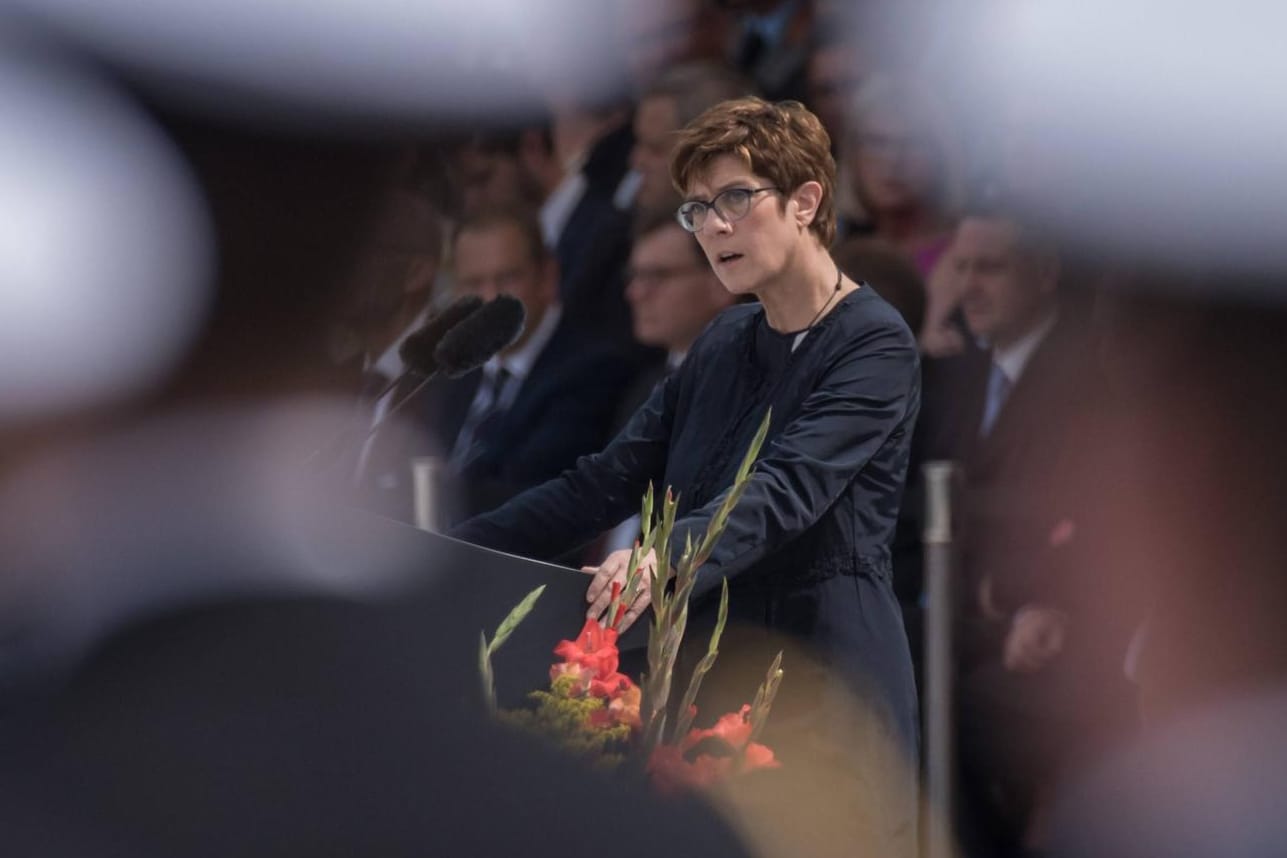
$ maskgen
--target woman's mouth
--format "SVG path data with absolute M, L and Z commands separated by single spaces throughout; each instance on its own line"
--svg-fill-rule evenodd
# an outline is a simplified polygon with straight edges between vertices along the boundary
M 723 252 L 717 255 L 716 260 L 719 265 L 727 265 L 735 262 L 743 257 L 743 254 L 732 252 Z

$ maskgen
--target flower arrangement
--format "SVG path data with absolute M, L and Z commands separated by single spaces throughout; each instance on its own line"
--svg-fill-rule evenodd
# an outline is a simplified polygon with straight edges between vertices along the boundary
M 633 759 L 663 792 L 710 786 L 730 776 L 781 765 L 770 749 L 758 741 L 784 674 L 779 651 L 752 702 L 718 718 L 710 728 L 694 727 L 697 714 L 695 702 L 703 680 L 715 664 L 728 612 L 728 581 L 723 581 L 717 621 L 705 654 L 696 665 L 677 708 L 673 725 L 667 723 L 676 660 L 688 621 L 688 602 L 700 567 L 708 559 L 735 506 L 749 483 L 752 467 L 767 434 L 770 416 L 766 414 L 727 494 L 701 540 L 695 546 L 689 533 L 677 566 L 667 569 L 678 499 L 669 488 L 658 511 L 651 484 L 643 500 L 641 537 L 632 551 L 625 585 L 613 584 L 606 622 L 588 618 L 575 640 L 562 640 L 553 651 L 561 659 L 550 667 L 550 686 L 530 693 L 531 708 L 501 711 L 496 705 L 491 656 L 535 606 L 544 588 L 533 590 L 505 618 L 490 641 L 482 634 L 479 663 L 485 698 L 490 709 L 505 723 L 556 738 L 564 748 L 613 768 Z M 653 612 L 647 650 L 648 671 L 637 683 L 619 670 L 618 627 L 643 583 L 642 566 L 650 551 L 655 553 L 661 567 L 648 584 Z

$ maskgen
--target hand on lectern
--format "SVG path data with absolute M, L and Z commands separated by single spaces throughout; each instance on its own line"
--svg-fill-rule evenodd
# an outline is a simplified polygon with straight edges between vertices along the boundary
M 629 564 L 632 551 L 627 548 L 610 553 L 599 566 L 584 566 L 581 571 L 594 576 L 587 591 L 587 601 L 591 603 L 586 616 L 599 619 L 612 603 L 613 582 L 618 583 L 624 595 L 630 569 Z M 651 603 L 651 583 L 656 570 L 656 553 L 650 550 L 640 561 L 641 576 L 634 599 L 626 606 L 626 611 L 617 629 L 622 634 L 638 619 Z

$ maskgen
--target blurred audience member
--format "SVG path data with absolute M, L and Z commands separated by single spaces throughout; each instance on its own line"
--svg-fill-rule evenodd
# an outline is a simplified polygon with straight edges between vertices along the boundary
M 628 342 L 629 312 L 625 303 L 621 275 L 629 249 L 629 216 L 617 209 L 611 197 L 621 180 L 630 141 L 616 135 L 626 115 L 615 107 L 578 112 L 568 107 L 545 120 L 506 130 L 481 133 L 469 139 L 457 153 L 462 185 L 463 214 L 467 217 L 481 211 L 538 211 L 543 241 L 558 261 L 558 295 L 568 319 L 600 333 L 606 342 Z M 611 165 L 620 159 L 620 169 Z
M 647 3 L 629 2 L 622 4 L 621 10 L 626 61 L 636 92 L 641 92 L 666 70 L 676 65 L 697 60 L 722 60 L 724 35 L 728 25 L 726 12 L 705 0 L 655 0 Z
M 417 192 L 400 188 L 390 192 L 371 235 L 363 248 L 352 277 L 352 307 L 341 322 L 350 335 L 366 381 L 386 383 L 399 375 L 404 368 L 398 355 L 398 347 L 406 336 L 424 322 L 428 314 L 442 254 L 443 231 L 440 216 L 427 199 Z
M 582 455 L 597 449 L 607 440 L 618 399 L 632 376 L 631 366 L 611 347 L 581 331 L 566 315 L 558 297 L 558 266 L 541 240 L 539 223 L 532 216 L 509 210 L 479 212 L 466 217 L 458 227 L 452 244 L 454 276 L 459 294 L 475 294 L 489 301 L 501 293 L 520 298 L 526 310 L 526 327 L 518 340 L 479 369 L 457 379 L 436 379 L 411 408 L 418 412 L 427 433 L 389 434 L 372 457 L 370 476 L 386 498 L 382 506 L 400 517 L 410 516 L 410 459 L 416 455 L 436 455 L 446 461 L 458 507 L 448 519 L 461 519 L 490 510 L 521 490 L 562 473 Z
M 951 318 L 960 297 L 950 290 L 952 280 L 941 286 L 938 263 L 951 240 L 959 192 L 953 137 L 944 124 L 943 111 L 931 93 L 914 80 L 880 74 L 871 76 L 860 88 L 854 100 L 843 158 L 847 164 L 854 193 L 863 211 L 860 221 L 850 225 L 849 234 L 871 235 L 885 241 L 905 255 L 927 281 L 926 321 L 919 335 L 923 350 L 932 355 L 958 353 L 966 343 Z
M 838 216 L 843 222 L 852 223 L 860 219 L 862 208 L 855 192 L 850 161 L 842 156 L 845 143 L 849 136 L 849 118 L 854 97 L 868 70 L 866 60 L 847 23 L 839 18 L 820 18 L 815 25 L 807 68 L 807 103 L 822 122 L 831 138 L 833 154 L 838 157 L 837 170 L 836 204 Z
M 198 118 L 182 103 L 177 113 L 157 120 L 206 201 L 219 274 L 210 313 L 185 362 L 154 395 L 102 410 L 0 474 L 0 823 L 7 853 L 17 855 L 311 856 L 320 854 L 401 856 L 518 854 L 550 835 L 572 854 L 597 854 L 622 806 L 646 815 L 643 826 L 617 854 L 654 855 L 677 841 L 709 854 L 741 854 L 734 837 L 692 804 L 657 802 L 641 784 L 605 777 L 488 721 L 469 701 L 477 685 L 468 652 L 476 624 L 435 590 L 453 570 L 405 528 L 386 528 L 337 509 L 305 479 L 304 459 L 342 423 L 343 403 L 327 397 L 326 339 L 362 241 L 387 207 L 396 164 L 392 150 L 367 140 L 306 138 L 219 118 Z M 176 97 L 167 79 L 150 93 L 163 101 Z M 160 242 L 142 251 L 163 256 L 172 249 Z M 377 225 L 373 247 L 390 236 Z
M 563 176 L 555 157 L 548 118 L 518 128 L 480 130 L 462 140 L 454 154 L 453 172 L 458 184 L 460 210 L 464 217 L 484 209 L 507 208 L 538 208 Z
M 627 281 L 627 295 L 632 311 L 634 337 L 642 344 L 665 350 L 666 360 L 653 371 L 642 374 L 630 394 L 623 400 L 624 418 L 646 399 L 654 384 L 681 364 L 691 344 L 717 314 L 735 303 L 734 298 L 718 281 L 698 243 L 677 222 L 671 209 L 642 211 L 637 222 Z
M 641 211 L 636 223 L 626 294 L 631 306 L 635 338 L 642 344 L 665 350 L 665 359 L 641 372 L 621 398 L 617 413 L 616 426 L 621 428 L 647 399 L 655 385 L 680 366 L 693 342 L 717 314 L 734 304 L 734 296 L 722 286 L 694 237 L 677 223 L 672 209 Z M 603 548 L 610 551 L 631 546 L 639 533 L 639 516 L 633 516 L 611 531 Z
M 852 226 L 852 231 L 874 234 L 904 253 L 923 275 L 928 275 L 951 240 L 958 190 L 952 136 L 944 124 L 943 111 L 931 93 L 914 80 L 876 73 L 864 82 L 854 98 L 848 128 L 850 133 L 844 155 L 850 164 L 856 192 L 864 209 L 865 221 Z
M 950 255 L 962 278 L 964 318 L 985 350 L 934 362 L 927 370 L 924 436 L 929 456 L 960 461 L 965 468 L 965 533 L 961 582 L 965 593 L 958 638 L 960 681 L 958 727 L 960 738 L 964 842 L 972 855 L 1008 854 L 1039 837 L 1041 813 L 1050 790 L 1070 764 L 1119 738 L 1131 725 L 1132 698 L 1121 668 L 1131 621 L 1107 621 L 1114 611 L 1129 611 L 1127 602 L 1106 611 L 1094 601 L 1115 593 L 1111 572 L 1092 552 L 1106 525 L 1095 479 L 1110 459 L 1088 455 L 1106 383 L 1095 371 L 1090 342 L 1074 313 L 1062 312 L 1057 297 L 1061 267 L 1056 252 L 1013 215 L 996 206 L 968 214 L 957 228 Z
M 833 151 L 838 152 L 848 135 L 849 115 L 857 91 L 863 81 L 865 69 L 864 59 L 853 38 L 839 22 L 819 20 L 815 26 L 812 46 L 806 69 L 808 104 L 822 122 L 832 139 Z
M 724 7 L 733 11 L 737 16 L 730 29 L 729 58 L 734 66 L 750 78 L 765 98 L 774 101 L 788 99 L 804 101 L 807 96 L 806 69 L 810 46 L 809 41 L 814 19 L 814 0 L 723 0 Z
M 708 61 L 676 65 L 664 71 L 642 91 L 634 119 L 635 144 L 631 154 L 631 165 L 639 177 L 638 190 L 633 202 L 638 210 L 660 209 L 679 204 L 669 176 L 669 163 L 675 133 L 709 108 L 721 102 L 753 93 L 751 84 L 744 78 L 722 64 Z

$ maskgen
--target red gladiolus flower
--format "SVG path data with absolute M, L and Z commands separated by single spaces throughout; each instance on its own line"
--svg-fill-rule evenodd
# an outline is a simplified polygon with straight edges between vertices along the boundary
M 592 670 L 597 677 L 605 679 L 616 673 L 619 661 L 619 657 L 616 643 L 618 635 L 615 630 L 602 627 L 595 619 L 591 618 L 586 621 L 580 634 L 575 641 L 562 640 L 553 652 L 569 663 L 575 663 Z
M 589 689 L 592 696 L 613 699 L 628 689 L 634 687 L 634 684 L 627 675 L 619 673 L 614 673 L 602 678 L 596 676 L 590 680 Z
M 692 729 L 680 745 L 687 751 L 703 739 L 712 738 L 721 739 L 734 749 L 739 750 L 745 746 L 750 738 L 751 726 L 748 718 L 750 710 L 750 705 L 744 705 L 737 713 L 729 713 L 719 718 L 713 727 L 706 729 Z
M 615 698 L 611 699 L 605 707 L 591 713 L 589 721 L 593 727 L 611 727 L 622 723 L 636 730 L 641 727 L 640 711 L 641 697 L 641 690 L 631 682 L 627 687 L 621 689 Z
M 678 746 L 657 746 L 649 762 L 648 770 L 660 792 L 672 793 L 680 788 L 708 786 L 729 775 L 767 768 L 776 768 L 780 766 L 771 749 L 759 743 L 750 742 L 751 726 L 749 720 L 750 707 L 746 704 L 737 712 L 723 715 L 711 729 L 691 729 Z
M 684 789 L 706 787 L 715 783 L 729 772 L 733 758 L 702 755 L 690 762 L 679 747 L 672 745 L 659 745 L 652 754 L 647 769 L 658 791 L 667 795 L 672 795 Z
M 750 742 L 743 751 L 743 762 L 741 771 L 749 771 L 764 768 L 780 768 L 780 762 L 776 759 L 772 750 L 765 745 L 755 742 Z
M 639 729 L 641 725 L 640 709 L 642 697 L 641 689 L 631 682 L 618 696 L 609 703 L 608 709 L 612 714 L 617 723 L 624 723 L 635 729 Z

